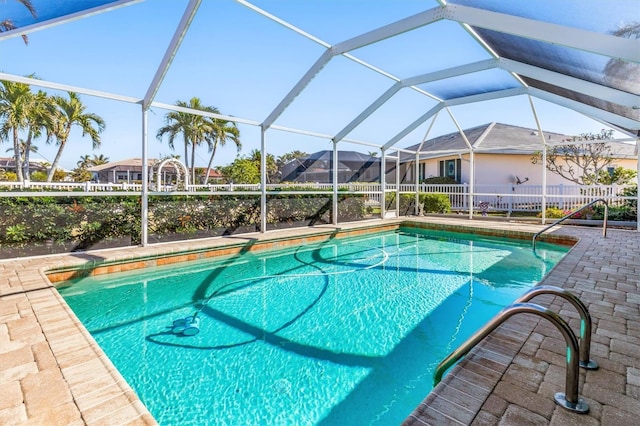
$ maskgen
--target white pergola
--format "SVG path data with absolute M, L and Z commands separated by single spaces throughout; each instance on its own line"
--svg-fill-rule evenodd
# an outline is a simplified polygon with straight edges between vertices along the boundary
M 431 120 L 422 142 L 427 140 L 437 116 L 444 110 L 455 124 L 466 143 L 471 160 L 470 187 L 474 187 L 474 147 L 470 144 L 450 107 L 496 99 L 523 95 L 528 97 L 542 147 L 548 145 L 532 99 L 536 98 L 574 110 L 628 136 L 625 141 L 635 142 L 637 154 L 640 132 L 640 60 L 640 38 L 626 37 L 548 22 L 537 17 L 483 8 L 480 0 L 438 1 L 439 5 L 435 7 L 332 45 L 281 19 L 245 0 L 236 1 L 264 18 L 273 21 L 321 46 L 323 52 L 264 119 L 259 120 L 215 114 L 158 102 L 155 98 L 203 0 L 189 0 L 186 8 L 160 63 L 143 97 L 127 96 L 9 74 L 0 73 L 0 79 L 51 89 L 69 91 L 126 103 L 140 105 L 140 117 L 142 124 L 141 146 L 143 170 L 142 210 L 143 224 L 142 234 L 143 244 L 147 243 L 148 185 L 148 111 L 153 108 L 190 113 L 259 127 L 261 136 L 261 231 L 266 231 L 266 205 L 267 201 L 266 156 L 270 130 L 286 131 L 325 139 L 333 143 L 333 164 L 338 164 L 338 145 L 343 142 L 373 147 L 380 150 L 383 168 L 387 160 L 398 160 L 400 152 L 415 155 L 417 168 L 421 148 L 413 152 L 397 146 L 405 137 L 422 125 Z M 325 134 L 277 125 L 277 121 L 328 63 L 340 55 L 389 79 L 389 87 L 336 134 Z M 354 56 L 356 50 L 444 20 L 456 22 L 490 55 L 488 59 L 401 79 Z M 599 81 L 590 81 L 572 72 L 572 67 L 560 65 L 554 69 L 541 66 L 539 54 L 521 54 L 518 59 L 500 52 L 510 52 L 514 42 L 538 44 L 552 49 L 557 47 L 581 54 L 594 54 L 629 64 L 639 72 L 626 78 L 632 79 L 630 86 L 623 87 L 602 77 Z M 399 93 L 409 90 L 433 100 L 436 104 L 382 144 L 347 138 L 350 134 L 377 110 Z M 514 81 L 513 87 L 494 91 L 480 86 L 460 97 L 443 98 L 425 89 L 426 84 L 493 69 L 506 71 Z M 0 40 L 15 37 L 143 1 L 139 0 L 105 1 L 103 5 L 60 16 L 0 34 Z M 337 224 L 338 186 L 338 167 L 333 168 L 333 219 Z M 385 217 L 384 206 L 385 172 L 381 174 L 383 217 Z M 606 14 L 607 1 L 599 1 Z M 546 195 L 543 189 L 543 212 Z M 394 157 L 389 155 L 390 150 L 398 154 Z M 546 189 L 545 172 L 541 171 Z M 473 206 L 473 192 L 470 201 Z

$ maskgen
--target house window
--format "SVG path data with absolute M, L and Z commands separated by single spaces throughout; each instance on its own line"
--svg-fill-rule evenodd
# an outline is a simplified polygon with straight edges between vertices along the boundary
M 454 179 L 459 184 L 461 180 L 461 159 L 450 159 L 448 160 L 443 160 L 439 162 L 439 177 L 449 177 Z
M 607 172 L 611 178 L 613 178 L 615 173 L 615 167 L 607 167 Z
M 426 177 L 426 163 L 420 163 L 419 166 L 419 181 L 423 181 Z

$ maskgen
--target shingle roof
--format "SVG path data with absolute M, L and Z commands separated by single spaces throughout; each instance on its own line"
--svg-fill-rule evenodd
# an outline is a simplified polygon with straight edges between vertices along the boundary
M 529 154 L 541 150 L 542 144 L 541 137 L 536 129 L 527 128 L 500 123 L 490 123 L 464 130 L 462 130 L 476 153 L 486 152 L 512 154 Z M 421 148 L 421 158 L 430 158 L 448 155 L 459 152 L 468 152 L 468 146 L 459 132 L 453 132 L 425 141 Z M 635 157 L 635 145 L 612 141 L 607 143 L 612 146 L 613 152 L 618 156 L 631 158 Z M 572 140 L 573 136 L 543 131 L 545 140 L 552 144 Z M 406 149 L 410 150 L 416 150 L 420 149 L 420 143 Z M 412 154 L 406 154 L 402 158 L 412 158 Z

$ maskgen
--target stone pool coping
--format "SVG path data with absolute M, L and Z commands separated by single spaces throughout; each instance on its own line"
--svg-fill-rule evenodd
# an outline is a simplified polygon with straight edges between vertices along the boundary
M 371 232 L 375 230 L 393 229 L 410 222 L 424 227 L 523 238 L 528 238 L 541 227 L 527 224 L 503 223 L 499 224 L 443 218 L 413 218 L 409 220 L 401 219 L 287 230 L 175 243 L 160 244 L 149 247 L 132 247 L 84 253 L 0 261 L 0 386 L 7 397 L 0 400 L 0 423 L 65 424 L 155 424 L 155 421 L 96 343 L 56 291 L 47 274 L 55 280 L 79 274 L 98 274 L 126 270 L 133 265 L 144 268 L 151 262 L 169 263 L 214 255 L 233 254 L 233 250 L 254 250 L 308 242 L 334 237 L 338 233 L 345 236 Z M 567 238 L 554 236 L 566 234 L 556 232 L 543 238 L 567 242 Z M 577 234 L 568 238 L 576 240 Z

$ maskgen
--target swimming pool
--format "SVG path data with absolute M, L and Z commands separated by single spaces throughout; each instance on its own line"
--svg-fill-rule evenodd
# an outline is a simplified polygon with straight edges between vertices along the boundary
M 59 291 L 160 424 L 399 424 L 422 400 L 431 389 L 432 371 L 443 357 L 502 308 L 534 284 L 565 254 L 567 248 L 540 244 L 534 256 L 529 243 L 453 233 L 402 228 L 398 231 L 334 240 L 275 251 L 249 252 L 213 261 L 201 261 L 97 277 L 85 278 L 61 284 Z M 192 336 L 176 333 L 184 319 L 198 314 L 200 332 Z

